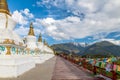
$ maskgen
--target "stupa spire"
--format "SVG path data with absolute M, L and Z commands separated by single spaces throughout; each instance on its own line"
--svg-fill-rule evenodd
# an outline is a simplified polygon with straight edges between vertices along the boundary
M 43 44 L 48 46 L 48 44 L 46 40 L 44 39 L 43 43 L 45 43 Z
M 10 15 L 10 13 L 8 8 L 7 1 L 5 0 L 0 0 L 0 13 L 5 13 L 9 15 Z
M 33 23 L 31 21 L 30 25 L 30 29 L 28 35 L 30 35 L 35 36 L 34 32 Z
M 42 37 L 41 32 L 38 39 L 38 42 L 42 42 Z
M 45 38 L 43 42 L 44 44 L 45 45 L 46 45 L 46 41 Z

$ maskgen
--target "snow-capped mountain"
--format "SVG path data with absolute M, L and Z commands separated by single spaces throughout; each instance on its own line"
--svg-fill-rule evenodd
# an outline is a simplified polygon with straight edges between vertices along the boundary
M 74 42 L 72 42 L 70 43 L 76 46 L 86 47 L 88 44 L 84 43 Z
M 89 55 L 90 56 L 105 57 L 106 56 L 107 57 L 112 55 L 116 56 L 120 56 L 119 52 L 120 54 L 120 46 L 118 46 L 119 44 L 114 42 L 114 40 L 112 43 L 112 40 L 100 40 L 102 41 L 98 41 L 91 44 L 81 43 L 74 42 L 68 43 L 55 44 L 51 46 L 57 53 L 63 53 L 63 52 L 68 54 L 71 53 L 80 54 L 78 55 L 84 56 Z
M 112 43 L 116 45 L 119 45 L 120 47 L 120 40 L 108 39 L 101 39 L 101 40 L 94 42 L 97 43 L 95 42 L 107 41 Z

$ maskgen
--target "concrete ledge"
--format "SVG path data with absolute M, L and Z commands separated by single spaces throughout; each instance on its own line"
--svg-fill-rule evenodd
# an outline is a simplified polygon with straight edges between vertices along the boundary
M 35 63 L 31 56 L 25 56 L 17 55 L 19 56 L 15 55 L 17 56 L 0 56 L 0 77 L 3 78 L 17 77 L 18 76 L 31 69 L 35 67 Z
M 41 54 L 37 56 L 33 56 L 33 60 L 34 60 L 36 64 L 40 64 L 43 63 L 53 57 L 54 57 L 54 54 Z

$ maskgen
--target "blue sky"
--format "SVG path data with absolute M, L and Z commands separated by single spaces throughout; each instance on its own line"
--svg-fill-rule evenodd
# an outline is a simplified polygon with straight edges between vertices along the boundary
M 8 2 L 9 8 L 13 18 L 18 24 L 16 25 L 15 32 L 18 33 L 21 37 L 25 37 L 27 35 L 29 28 L 30 21 L 31 22 L 33 22 L 36 36 L 38 37 L 38 36 L 41 32 L 43 36 L 43 39 L 46 39 L 49 44 L 63 43 L 66 42 L 83 42 L 90 43 L 98 40 L 105 39 L 119 40 L 120 38 L 120 10 L 119 12 L 120 6 L 120 1 L 118 0 L 73 0 L 8 0 Z

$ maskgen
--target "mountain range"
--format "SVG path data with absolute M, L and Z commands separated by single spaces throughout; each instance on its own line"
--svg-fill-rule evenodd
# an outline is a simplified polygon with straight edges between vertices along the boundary
M 108 41 L 100 41 L 102 42 L 97 42 L 92 44 L 78 43 L 72 42 L 74 43 L 70 42 L 72 43 L 67 43 L 55 44 L 51 46 L 54 50 L 56 53 L 63 53 L 63 52 L 68 54 L 71 53 L 77 54 L 82 56 L 85 57 L 83 56 L 87 57 L 85 56 L 96 57 L 103 57 L 116 56 L 120 56 L 120 46 L 114 44 Z

